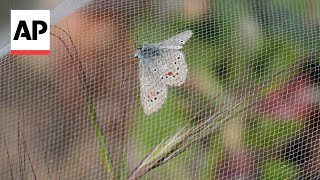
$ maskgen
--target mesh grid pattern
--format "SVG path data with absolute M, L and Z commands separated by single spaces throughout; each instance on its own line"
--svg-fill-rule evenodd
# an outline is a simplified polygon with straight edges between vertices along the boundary
M 8 53 L 8 45 L 0 50 L 0 179 L 315 179 L 320 178 L 320 123 L 319 118 L 320 106 L 318 86 L 320 75 L 319 28 L 320 2 L 314 0 L 306 1 L 266 1 L 180 0 L 119 0 L 102 0 L 88 1 L 67 0 L 52 11 L 51 42 L 51 54 L 47 56 L 13 56 Z M 139 60 L 133 57 L 138 44 L 160 42 L 186 30 L 191 30 L 193 35 L 183 48 L 188 66 L 188 75 L 185 83 L 178 87 L 169 87 L 167 100 L 158 111 L 148 116 L 144 114 L 140 101 Z

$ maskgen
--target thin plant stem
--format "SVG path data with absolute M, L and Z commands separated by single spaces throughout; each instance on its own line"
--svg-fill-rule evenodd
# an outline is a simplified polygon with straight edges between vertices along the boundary
M 60 40 L 66 49 L 69 54 L 70 57 L 73 61 L 81 84 L 84 92 L 85 94 L 86 103 L 90 119 L 92 124 L 95 129 L 96 138 L 98 142 L 102 160 L 108 177 L 108 179 L 114 180 L 116 176 L 114 170 L 112 159 L 102 130 L 98 122 L 97 115 L 92 99 L 90 96 L 89 89 L 84 71 L 83 70 L 82 65 L 78 57 L 79 57 L 71 37 L 67 32 L 60 28 L 56 26 L 51 26 L 58 29 L 64 32 L 69 38 L 72 44 L 72 47 L 75 49 L 76 53 L 75 57 L 73 56 L 72 55 L 69 48 L 64 40 L 55 34 L 51 33 L 51 35 L 52 35 Z

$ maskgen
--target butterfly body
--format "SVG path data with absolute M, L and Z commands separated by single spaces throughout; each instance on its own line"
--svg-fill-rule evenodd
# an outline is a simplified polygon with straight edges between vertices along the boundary
M 192 35 L 192 31 L 185 31 L 168 39 L 158 44 L 152 45 L 145 44 L 139 47 L 135 53 L 135 57 L 140 59 L 139 64 L 140 85 L 141 101 L 142 106 L 146 115 L 148 115 L 158 110 L 162 106 L 165 101 L 167 97 L 167 86 L 178 86 L 182 85 L 185 81 L 187 76 L 187 66 L 183 52 L 181 50 L 183 45 Z
M 153 60 L 157 57 L 159 57 L 162 52 L 161 49 L 157 48 L 155 45 L 151 45 L 145 44 L 138 48 L 137 47 L 137 51 L 135 55 L 135 58 L 139 58 L 141 60 L 138 62 L 143 63 L 147 63 L 149 60 L 149 62 Z

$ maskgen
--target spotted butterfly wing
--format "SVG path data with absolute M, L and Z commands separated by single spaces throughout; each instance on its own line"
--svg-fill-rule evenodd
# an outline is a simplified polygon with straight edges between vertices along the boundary
M 158 110 L 163 104 L 167 97 L 167 85 L 174 86 L 179 86 L 185 82 L 187 75 L 187 66 L 183 52 L 181 50 L 183 45 L 190 39 L 192 35 L 192 31 L 185 31 L 170 38 L 156 45 L 148 45 L 146 44 L 136 50 L 135 57 L 140 59 L 139 64 L 140 71 L 141 101 L 142 106 L 146 115 L 148 115 Z
M 169 38 L 169 39 L 162 42 L 158 44 L 159 49 L 160 48 L 175 49 L 182 49 L 182 45 L 183 45 L 190 39 L 192 35 L 192 31 L 190 30 L 188 30 L 173 36 Z
M 160 69 L 158 77 L 160 78 L 160 81 L 167 85 L 174 86 L 178 86 L 182 85 L 185 81 L 187 77 L 187 74 L 188 70 L 184 55 L 182 51 L 169 49 L 170 50 L 165 50 L 164 54 L 166 55 L 160 57 Z
M 162 106 L 165 101 L 167 97 L 167 85 L 166 85 L 159 80 L 154 74 L 154 73 L 153 69 L 149 69 L 148 67 L 150 66 L 148 62 L 144 62 L 146 63 L 141 63 L 139 64 L 140 68 L 140 83 L 141 103 L 144 111 L 146 115 L 149 115 L 156 111 Z

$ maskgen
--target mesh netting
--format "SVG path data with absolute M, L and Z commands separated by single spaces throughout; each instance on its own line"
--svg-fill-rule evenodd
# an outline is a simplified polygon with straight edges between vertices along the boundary
M 173 0 L 112 0 L 79 1 L 68 0 L 52 10 L 51 43 L 51 54 L 47 56 L 13 56 L 9 54 L 9 44 L 0 50 L 0 179 L 316 179 L 320 178 L 320 115 L 319 83 L 320 79 L 320 17 L 320 2 L 315 0 L 303 1 L 276 1 Z M 142 67 L 141 58 L 147 61 L 147 55 L 137 58 L 133 57 L 140 44 L 156 44 L 187 30 L 191 30 L 193 35 L 180 49 L 172 45 L 173 51 L 183 53 L 188 67 L 186 80 L 179 86 L 167 86 L 167 97 L 161 107 L 149 115 L 145 114 L 142 104 L 140 77 L 143 70 L 152 71 L 153 63 Z M 150 79 L 156 86 L 163 81 Z M 156 51 L 149 54 L 157 61 Z M 174 66 L 164 62 L 162 67 Z M 7 42 L 8 33 L 2 40 Z

